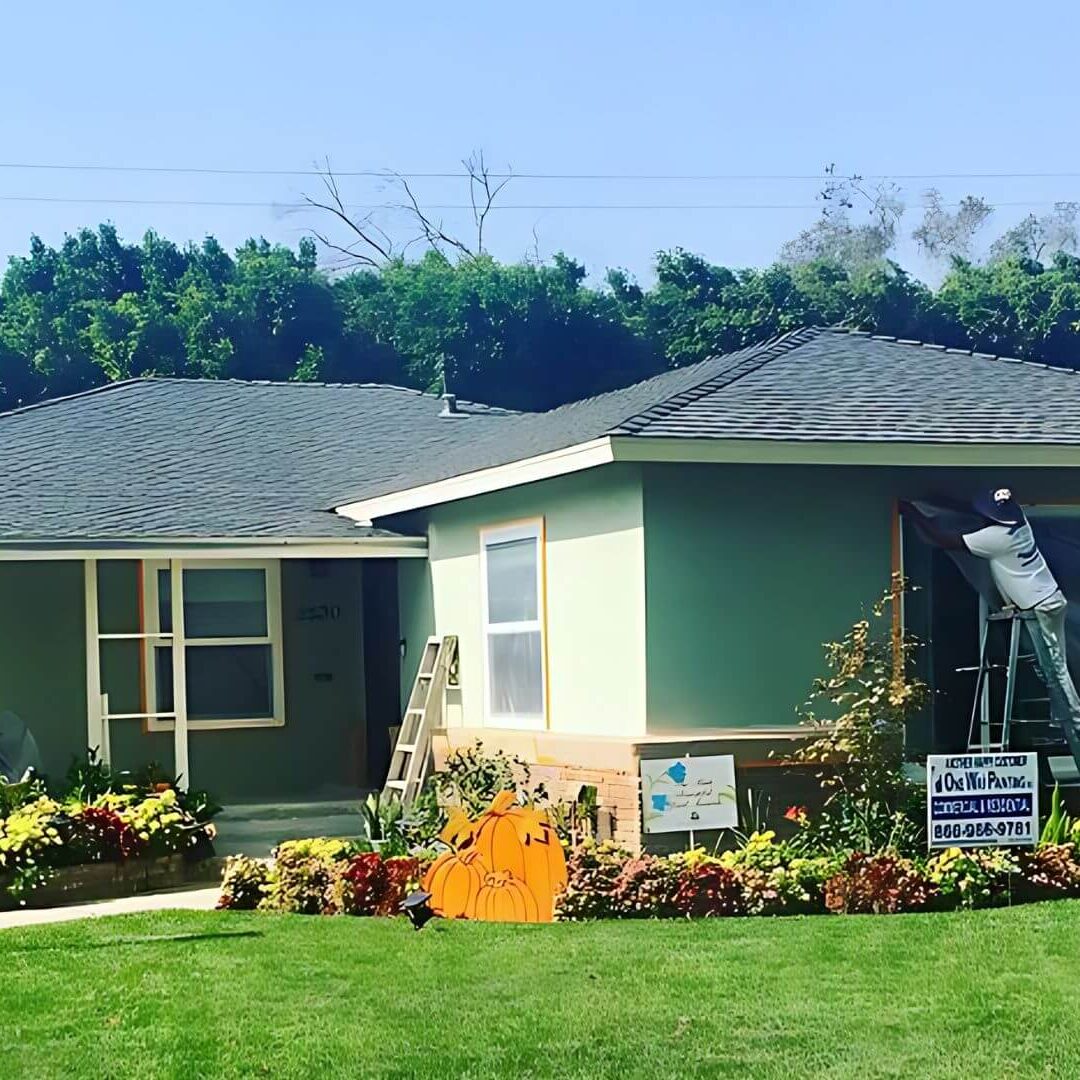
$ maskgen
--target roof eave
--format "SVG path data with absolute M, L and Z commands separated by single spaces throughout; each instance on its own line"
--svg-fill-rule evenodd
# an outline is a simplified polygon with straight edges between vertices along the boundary
M 391 516 L 480 495 L 615 462 L 838 465 L 1009 468 L 1039 466 L 1080 466 L 1080 444 L 965 442 L 918 442 L 894 440 L 802 440 L 798 439 L 667 437 L 639 435 L 611 435 L 549 453 L 342 505 L 335 512 L 364 525 Z
M 73 538 L 34 538 L 0 539 L 0 561 L 52 561 L 94 559 L 148 560 L 166 558 L 190 560 L 223 559 L 300 559 L 425 558 L 427 553 L 426 537 L 406 536 L 378 536 L 349 538 L 326 537 L 322 538 L 233 537 L 213 538 L 189 537 Z

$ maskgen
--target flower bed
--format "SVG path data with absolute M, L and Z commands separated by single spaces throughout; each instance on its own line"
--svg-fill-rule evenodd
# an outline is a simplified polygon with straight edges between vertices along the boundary
M 949 849 L 925 858 L 907 858 L 890 851 L 805 856 L 793 845 L 777 842 L 772 832 L 754 833 L 739 849 L 712 856 L 699 849 L 666 857 L 632 856 L 609 844 L 584 844 L 569 855 L 569 885 L 557 901 L 557 919 L 699 917 L 810 914 L 881 914 L 983 907 L 1080 896 L 1080 852 L 1074 842 L 1041 845 L 1033 851 Z
M 230 857 L 226 862 L 218 908 L 225 910 L 259 910 L 298 914 L 325 915 L 340 914 L 357 916 L 390 915 L 398 913 L 406 896 L 418 887 L 427 860 L 412 856 L 386 856 L 349 841 L 332 839 L 310 839 L 284 842 L 275 848 L 271 862 L 240 856 Z
M 209 820 L 218 809 L 205 795 L 180 793 L 172 783 L 153 777 L 112 776 L 97 763 L 72 769 L 65 792 L 50 796 L 42 782 L 31 777 L 16 784 L 0 783 L 0 892 L 16 903 L 25 903 L 28 896 L 68 868 L 90 864 L 116 864 L 175 856 L 204 857 L 213 854 L 214 827 Z M 75 883 L 80 875 L 66 875 Z M 135 882 L 140 876 L 128 875 Z

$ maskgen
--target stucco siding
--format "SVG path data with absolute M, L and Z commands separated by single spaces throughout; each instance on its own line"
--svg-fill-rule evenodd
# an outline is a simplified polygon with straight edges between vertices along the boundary
M 645 728 L 645 664 L 644 552 L 640 469 L 635 466 L 611 466 L 494 493 L 433 509 L 428 518 L 430 577 L 436 633 L 459 636 L 461 687 L 460 723 L 466 727 L 485 727 L 484 684 L 485 673 L 481 589 L 480 533 L 483 529 L 525 519 L 543 518 L 545 531 L 548 722 L 552 731 L 616 735 L 641 734 Z M 422 600 L 405 601 L 419 610 Z
M 662 733 L 708 728 L 772 726 L 797 723 L 796 709 L 822 665 L 821 643 L 837 637 L 887 588 L 891 569 L 891 510 L 894 490 L 883 474 L 857 470 L 739 466 L 649 466 L 645 471 L 644 502 L 647 613 L 648 731 Z
M 365 692 L 362 627 L 362 564 L 358 561 L 282 561 L 283 647 L 286 725 L 279 728 L 190 731 L 190 782 L 229 802 L 265 798 L 305 798 L 365 785 Z M 46 770 L 54 777 L 61 776 L 73 757 L 84 752 L 86 739 L 83 564 L 74 562 L 0 563 L 0 709 L 12 709 L 25 719 L 41 746 Z M 99 607 L 102 632 L 131 632 L 138 629 L 135 562 L 105 561 L 99 564 Z M 110 694 L 110 711 L 140 711 L 139 646 L 132 642 L 107 641 L 101 646 L 102 688 Z M 117 768 L 138 767 L 154 760 L 168 770 L 173 768 L 172 732 L 147 732 L 140 720 L 114 722 L 111 728 L 112 758 Z

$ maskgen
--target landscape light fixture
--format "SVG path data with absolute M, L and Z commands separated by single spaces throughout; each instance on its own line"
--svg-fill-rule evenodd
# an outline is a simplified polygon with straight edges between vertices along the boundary
M 402 903 L 401 908 L 412 924 L 415 930 L 419 931 L 434 915 L 429 903 L 432 894 L 420 889 L 410 894 Z

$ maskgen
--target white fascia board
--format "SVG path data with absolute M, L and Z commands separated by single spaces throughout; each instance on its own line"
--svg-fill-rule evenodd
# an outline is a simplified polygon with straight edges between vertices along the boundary
M 335 512 L 360 524 L 370 524 L 373 520 L 563 475 L 610 463 L 614 460 L 610 437 L 604 437 L 508 464 L 462 474 L 448 479 L 342 505 Z
M 611 439 L 614 460 L 630 462 L 761 464 L 852 465 L 910 467 L 983 467 L 1004 468 L 1070 466 L 1080 465 L 1080 445 L 973 443 L 923 443 L 880 441 L 800 441 L 796 440 L 677 438 L 623 436 Z
M 146 540 L 117 541 L 113 540 L 33 541 L 0 541 L 0 561 L 60 561 L 92 558 L 102 560 L 148 560 L 178 558 L 188 561 L 208 559 L 302 559 L 424 558 L 427 554 L 427 540 L 423 537 L 369 537 L 336 542 L 331 540 L 248 541 L 236 539 L 208 540 Z

